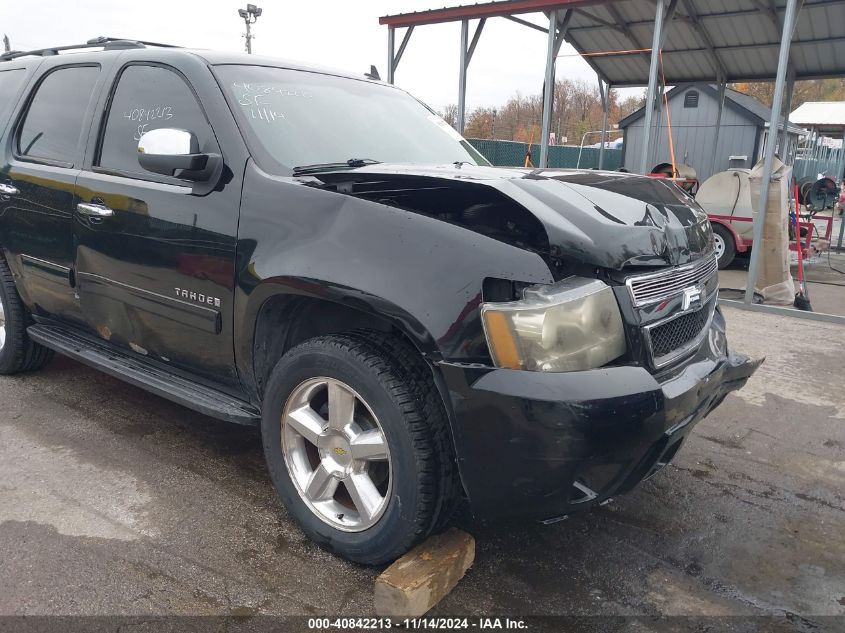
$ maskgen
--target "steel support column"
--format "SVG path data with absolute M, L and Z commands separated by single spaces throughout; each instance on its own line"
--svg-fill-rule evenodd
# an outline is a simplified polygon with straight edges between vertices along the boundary
M 642 174 L 646 173 L 650 150 L 652 129 L 651 129 L 653 113 L 655 105 L 660 45 L 662 36 L 665 0 L 656 0 L 656 9 L 651 51 L 650 56 L 649 78 L 646 96 L 645 116 L 643 126 L 643 144 L 637 172 Z
M 562 18 L 558 20 L 558 11 L 551 11 L 549 18 L 549 27 L 546 31 L 548 38 L 549 49 L 547 53 L 547 63 L 543 89 L 542 136 L 540 140 L 540 167 L 548 167 L 548 151 L 554 105 L 554 93 L 556 72 L 556 59 L 562 46 L 568 31 L 570 21 L 575 12 L 571 9 L 567 9 L 563 14 Z
M 395 27 L 388 27 L 388 50 L 387 73 L 387 83 L 394 84 L 394 62 L 395 40 Z
M 654 101 L 654 113 L 655 117 L 652 121 L 651 127 L 650 154 L 647 164 L 645 174 L 652 167 L 665 160 L 670 160 L 669 156 L 661 155 L 661 148 L 660 143 L 664 117 L 664 100 L 665 86 L 659 81 L 656 97 Z M 667 138 L 668 143 L 669 132 L 668 126 L 666 126 Z
M 466 92 L 467 56 L 469 22 L 464 18 L 461 23 L 459 74 L 459 86 L 458 101 L 457 124 L 457 131 L 463 135 L 465 123 L 465 112 L 466 106 L 465 102 Z
M 603 162 L 605 146 L 607 135 L 607 130 L 609 103 L 610 82 L 606 82 L 599 78 L 599 89 L 602 102 L 603 113 L 602 118 L 601 134 L 600 143 L 598 163 L 598 169 L 603 169 Z
M 752 304 L 759 271 L 763 233 L 768 196 L 772 176 L 776 142 L 772 134 L 777 131 L 777 127 L 780 120 L 784 88 L 788 64 L 790 47 L 796 16 L 797 0 L 787 0 L 783 23 L 771 116 L 769 127 L 770 137 L 766 147 L 763 174 L 757 212 L 753 227 L 753 242 L 757 247 L 751 249 L 751 255 L 744 303 Z
M 724 104 L 726 85 L 725 81 L 720 77 L 718 81 L 718 101 L 716 123 L 715 127 L 711 165 L 711 176 L 717 172 L 718 146 Z
M 394 84 L 396 67 L 397 68 L 414 30 L 414 25 L 407 28 L 398 50 L 394 55 L 395 43 L 395 29 L 391 27 L 388 33 L 388 83 Z
M 781 161 L 788 163 L 788 136 L 789 118 L 791 111 L 795 82 L 795 72 L 790 68 L 787 75 L 785 90 L 784 121 L 783 126 L 781 131 L 779 120 L 778 124 L 779 136 L 778 134 Z
M 542 121 L 541 144 L 538 168 L 546 168 L 548 164 L 548 156 L 549 138 L 551 127 L 552 110 L 555 76 L 555 57 L 557 30 L 557 11 L 553 9 L 549 14 L 549 22 L 545 76 Z
M 459 78 L 459 89 L 458 112 L 457 123 L 459 132 L 463 135 L 466 118 L 466 105 L 465 101 L 466 93 L 466 79 L 468 68 L 487 18 L 482 18 L 479 22 L 474 33 L 471 43 L 468 44 L 468 35 L 469 27 L 468 20 L 463 20 L 461 26 L 461 48 Z

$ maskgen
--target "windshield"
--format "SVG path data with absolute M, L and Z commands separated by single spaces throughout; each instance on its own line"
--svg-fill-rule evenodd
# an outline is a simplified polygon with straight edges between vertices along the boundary
M 382 162 L 412 164 L 448 164 L 460 161 L 472 164 L 488 164 L 481 155 L 446 122 L 404 91 L 372 82 L 310 72 L 248 65 L 220 65 L 215 70 L 248 138 L 251 150 L 265 169 L 284 172 L 298 166 L 326 163 L 344 163 L 350 159 L 366 159 Z

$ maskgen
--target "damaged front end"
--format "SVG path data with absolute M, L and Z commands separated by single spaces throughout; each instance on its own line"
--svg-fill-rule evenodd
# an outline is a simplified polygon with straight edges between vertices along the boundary
M 675 266 L 693 261 L 712 251 L 712 233 L 705 213 L 681 190 L 660 180 L 609 172 L 572 172 L 545 170 L 527 170 L 470 166 L 421 168 L 379 164 L 352 171 L 330 171 L 302 179 L 305 184 L 436 218 L 543 256 L 564 275 L 567 267 L 596 267 L 617 271 L 631 267 Z
M 470 359 L 443 358 L 438 364 L 447 387 L 453 411 L 453 433 L 463 481 L 476 515 L 488 517 L 525 514 L 544 519 L 598 503 L 612 495 L 626 491 L 670 461 L 694 424 L 720 404 L 728 392 L 740 388 L 761 363 L 728 351 L 724 319 L 718 307 L 718 279 L 710 227 L 706 216 L 688 195 L 664 181 L 614 173 L 500 169 L 467 166 L 432 168 L 373 165 L 356 170 L 312 175 L 301 183 L 445 222 L 539 256 L 547 265 L 553 282 L 536 282 L 500 274 L 480 280 L 481 298 L 470 310 L 480 315 L 489 357 Z
M 455 406 L 455 437 L 462 479 L 475 515 L 486 518 L 525 516 L 546 520 L 599 504 L 609 498 L 626 492 L 671 462 L 694 426 L 718 406 L 728 393 L 742 387 L 762 361 L 725 351 L 716 356 L 707 345 L 670 375 L 654 376 L 640 367 L 618 366 L 578 372 L 546 373 L 504 369 L 473 368 L 458 364 L 445 364 L 441 367 Z M 713 339 L 723 334 L 724 320 L 719 312 L 712 323 Z
M 571 366 L 569 370 L 594 368 L 608 364 L 640 364 L 656 371 L 693 353 L 707 329 L 716 307 L 717 279 L 711 229 L 705 213 L 682 190 L 664 181 L 617 173 L 506 169 L 470 166 L 431 167 L 427 168 L 377 164 L 349 171 L 329 171 L 300 180 L 303 184 L 421 215 L 466 229 L 542 258 L 556 284 L 601 286 L 614 295 L 619 309 L 593 314 L 592 334 L 611 321 L 618 330 L 603 329 L 603 336 L 588 337 L 580 343 L 586 355 L 612 341 L 616 352 L 596 351 L 593 363 Z M 500 304 L 506 317 L 514 317 L 514 308 L 529 295 L 549 303 L 561 294 L 560 287 L 532 286 L 530 280 L 503 276 L 478 279 L 484 305 Z M 497 364 L 492 321 L 500 318 L 491 313 L 484 335 L 492 355 L 474 360 Z M 511 359 L 502 366 L 513 367 L 528 361 Z M 524 329 L 526 317 L 520 327 L 510 318 L 507 328 Z M 589 309 L 579 319 L 590 319 Z M 633 291 L 642 286 L 640 298 Z M 620 350 L 618 339 L 625 338 Z

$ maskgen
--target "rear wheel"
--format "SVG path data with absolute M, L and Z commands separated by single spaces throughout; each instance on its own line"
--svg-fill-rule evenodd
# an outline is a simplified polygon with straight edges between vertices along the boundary
M 12 374 L 25 371 L 37 370 L 46 364 L 54 356 L 52 351 L 32 341 L 25 330 L 32 321 L 19 295 L 11 272 L 5 260 L 0 259 L 0 374 Z
M 445 410 L 427 367 L 419 354 L 401 341 L 376 332 L 368 331 L 314 338 L 289 351 L 274 368 L 265 394 L 262 418 L 263 447 L 274 486 L 286 507 L 311 539 L 338 554 L 358 563 L 377 564 L 393 561 L 426 536 L 446 524 L 459 497 L 455 464 Z
M 731 232 L 726 228 L 720 224 L 714 223 L 712 226 L 714 237 L 714 245 L 717 257 L 718 268 L 723 269 L 730 265 L 735 258 L 736 254 L 736 246 L 734 238 Z

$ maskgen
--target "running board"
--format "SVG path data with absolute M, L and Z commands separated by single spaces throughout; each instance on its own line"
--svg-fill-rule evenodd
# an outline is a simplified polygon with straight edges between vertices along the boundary
M 143 389 L 204 414 L 223 420 L 244 425 L 260 425 L 260 411 L 252 405 L 220 391 L 169 372 L 148 361 L 138 358 L 111 346 L 94 337 L 58 325 L 36 324 L 27 328 L 28 335 L 35 342 Z

